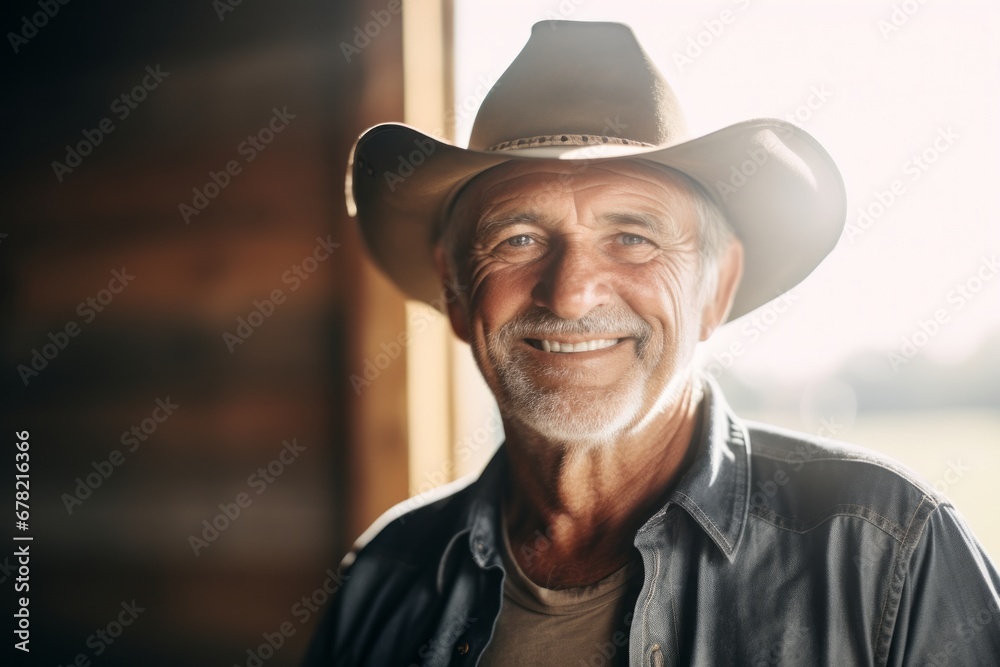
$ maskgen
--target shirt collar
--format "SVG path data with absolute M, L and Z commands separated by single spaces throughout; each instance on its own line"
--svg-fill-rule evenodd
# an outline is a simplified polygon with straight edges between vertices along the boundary
M 702 528 L 731 562 L 734 558 L 746 525 L 750 493 L 750 442 L 747 429 L 731 410 L 716 382 L 704 375 L 701 425 L 697 456 L 662 509 L 651 517 L 641 530 L 647 530 L 658 524 L 672 503 L 684 508 Z M 508 466 L 505 448 L 502 444 L 478 479 L 464 490 L 463 508 L 456 524 L 456 532 L 442 554 L 438 574 L 438 588 L 443 589 L 447 565 L 454 548 L 460 544 L 465 545 L 478 565 L 483 568 L 500 566 L 501 524 L 500 507 Z
M 689 469 L 683 476 L 663 509 L 651 518 L 644 528 L 655 523 L 672 503 L 684 508 L 709 536 L 731 562 L 734 558 L 743 534 L 748 515 L 750 492 L 750 440 L 746 427 L 734 414 L 725 399 L 720 388 L 712 378 L 703 376 L 704 393 L 701 431 L 696 458 Z
M 461 544 L 468 550 L 479 567 L 484 568 L 501 565 L 501 555 L 499 551 L 502 538 L 501 506 L 508 467 L 505 447 L 501 445 L 476 481 L 459 493 L 466 497 L 458 499 L 463 505 L 455 525 L 456 531 L 443 552 L 439 565 L 437 583 L 439 593 L 444 591 L 449 561 L 455 548 Z

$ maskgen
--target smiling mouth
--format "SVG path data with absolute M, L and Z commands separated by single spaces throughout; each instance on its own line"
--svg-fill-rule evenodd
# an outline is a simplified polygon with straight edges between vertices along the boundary
M 529 338 L 524 340 L 534 348 L 547 352 L 558 353 L 574 353 L 598 350 L 614 346 L 622 339 L 597 339 L 573 343 L 542 339 L 533 339 Z

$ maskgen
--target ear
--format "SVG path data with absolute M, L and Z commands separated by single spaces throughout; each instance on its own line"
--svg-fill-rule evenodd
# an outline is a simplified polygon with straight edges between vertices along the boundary
M 464 306 L 461 296 L 456 290 L 451 278 L 444 250 L 441 245 L 437 245 L 434 250 L 434 258 L 441 284 L 447 311 L 453 331 L 458 338 L 464 342 L 469 343 L 468 326 Z
M 736 291 L 742 277 L 743 265 L 743 246 L 740 240 L 734 236 L 729 245 L 719 258 L 718 265 L 718 277 L 716 289 L 714 294 L 707 295 L 702 315 L 700 341 L 706 341 L 720 325 L 725 322 L 732 306 Z

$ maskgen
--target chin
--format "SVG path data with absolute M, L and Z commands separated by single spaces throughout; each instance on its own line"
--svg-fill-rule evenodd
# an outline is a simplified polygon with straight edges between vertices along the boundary
M 539 387 L 532 374 L 519 366 L 511 365 L 503 368 L 495 379 L 494 394 L 504 417 L 519 424 L 528 432 L 561 446 L 568 451 L 583 451 L 614 446 L 630 435 L 647 428 L 674 405 L 695 379 L 689 372 L 675 374 L 655 399 L 649 395 L 650 378 L 642 374 L 634 375 L 611 386 L 600 388 L 584 388 L 570 384 L 555 388 Z
M 640 387 L 622 391 L 589 391 L 582 394 L 569 390 L 562 390 L 542 392 L 523 385 L 504 382 L 500 407 L 505 416 L 545 439 L 563 445 L 566 449 L 583 450 L 612 445 L 633 429 L 640 418 L 640 409 L 643 403 Z

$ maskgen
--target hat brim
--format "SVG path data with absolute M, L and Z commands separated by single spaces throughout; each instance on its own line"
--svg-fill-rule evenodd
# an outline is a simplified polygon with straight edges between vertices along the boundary
M 512 160 L 550 159 L 600 161 L 628 158 L 652 162 L 680 171 L 701 185 L 717 204 L 744 245 L 744 272 L 728 320 L 738 318 L 793 288 L 811 273 L 837 243 L 846 220 L 846 194 L 842 178 L 832 158 L 813 137 L 793 123 L 767 118 L 747 121 L 668 147 L 614 146 L 558 146 L 492 152 L 464 149 L 439 140 L 406 125 L 393 123 L 375 126 L 361 136 L 352 154 L 346 196 L 371 256 L 407 297 L 431 303 L 440 297 L 441 287 L 432 252 L 440 230 L 441 216 L 457 186 L 490 168 Z

